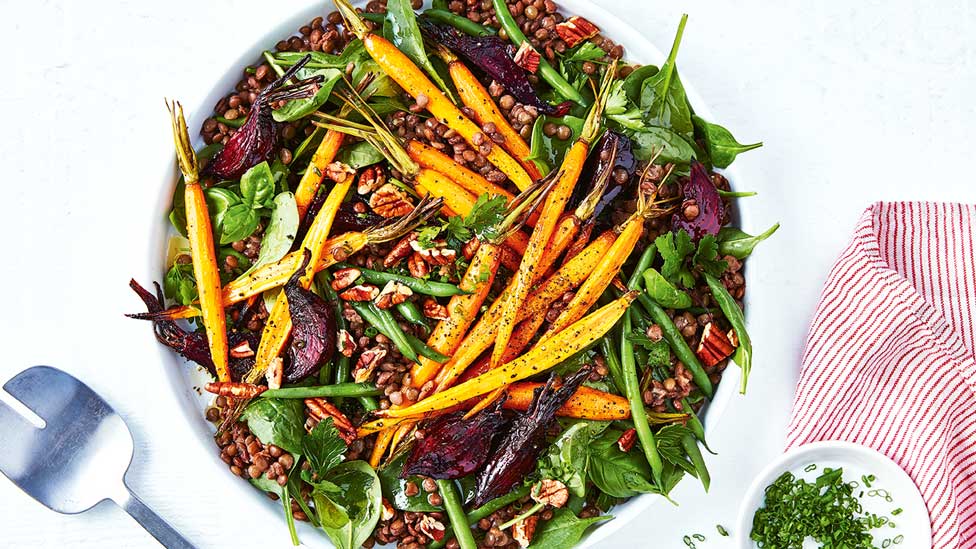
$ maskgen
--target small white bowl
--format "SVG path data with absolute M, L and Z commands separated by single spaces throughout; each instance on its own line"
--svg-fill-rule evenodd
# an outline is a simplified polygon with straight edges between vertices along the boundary
M 824 468 L 843 468 L 845 481 L 859 483 L 855 496 L 863 491 L 865 495 L 860 499 L 865 511 L 889 517 L 896 527 L 883 526 L 872 531 L 875 537 L 875 546 L 881 547 L 883 540 L 901 535 L 904 539 L 899 545 L 890 544 L 890 549 L 922 549 L 931 547 L 931 529 L 927 508 L 915 484 L 903 469 L 886 456 L 872 449 L 848 442 L 830 441 L 807 444 L 789 451 L 770 464 L 753 480 L 740 507 L 737 523 L 735 548 L 754 549 L 758 546 L 750 538 L 754 514 L 764 503 L 765 488 L 787 470 L 797 477 L 811 481 L 824 472 Z M 870 490 L 886 490 L 891 496 L 891 503 L 882 495 L 868 496 Z M 870 488 L 863 486 L 862 475 L 875 475 Z M 897 508 L 903 509 L 896 517 L 890 513 Z M 812 463 L 817 466 L 815 470 L 805 471 Z M 816 547 L 808 541 L 804 546 Z

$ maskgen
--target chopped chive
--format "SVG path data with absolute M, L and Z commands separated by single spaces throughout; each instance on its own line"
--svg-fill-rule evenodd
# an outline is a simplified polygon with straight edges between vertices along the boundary
M 720 524 L 716 524 L 716 528 L 719 534 L 724 537 L 729 537 L 729 532 Z
M 890 513 L 894 516 L 896 516 L 902 513 L 904 509 L 900 508 L 896 508 Z

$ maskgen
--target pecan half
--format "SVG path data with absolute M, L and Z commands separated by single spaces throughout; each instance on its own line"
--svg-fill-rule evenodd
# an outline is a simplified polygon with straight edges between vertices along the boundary
M 558 508 L 562 507 L 568 502 L 569 496 L 568 488 L 561 482 L 557 480 L 548 479 L 544 479 L 534 484 L 531 491 L 531 496 L 534 501 Z
M 624 452 L 628 452 L 634 446 L 636 439 L 636 430 L 632 428 L 623 432 L 618 439 L 617 444 L 619 449 Z
M 394 518 L 396 514 L 396 512 L 394 508 L 386 498 L 382 498 L 381 503 L 382 503 L 381 512 L 381 521 L 388 521 Z
M 332 418 L 334 424 L 338 431 L 341 438 L 348 444 L 357 438 L 356 430 L 349 419 L 337 408 L 322 397 L 304 399 L 305 404 L 310 416 L 316 420 L 321 421 L 327 418 Z
M 528 547 L 530 544 L 534 535 L 539 518 L 539 515 L 531 515 L 515 523 L 512 528 L 512 537 L 518 542 L 521 547 Z
M 283 369 L 284 363 L 282 357 L 275 357 L 269 364 L 265 375 L 269 389 L 277 389 L 281 387 L 283 375 Z
M 735 347 L 729 337 L 724 333 L 713 323 L 708 323 L 705 327 L 702 334 L 701 340 L 695 352 L 697 356 L 701 359 L 704 366 L 711 367 L 733 354 Z
M 241 382 L 212 382 L 205 385 L 205 390 L 220 396 L 247 399 L 253 398 L 259 395 L 269 388 L 262 386 Z
M 557 34 L 566 44 L 570 48 L 574 47 L 583 41 L 596 36 L 599 32 L 599 28 L 588 20 L 578 16 L 571 16 L 565 21 L 556 25 L 555 29 Z
M 422 534 L 435 541 L 441 541 L 445 535 L 445 528 L 444 524 L 429 515 L 425 514 L 421 518 L 417 526 L 417 530 Z
M 339 183 L 344 182 L 348 175 L 355 173 L 355 170 L 348 165 L 341 162 L 335 161 L 326 166 L 325 172 L 325 176 L 334 182 Z
M 229 350 L 229 356 L 232 358 L 247 358 L 255 356 L 255 351 L 251 347 L 249 341 L 244 340 L 237 345 Z
M 449 313 L 446 307 L 439 304 L 434 298 L 426 298 L 423 303 L 422 307 L 422 311 L 425 317 L 437 320 L 447 320 L 450 318 Z
M 415 232 L 413 232 L 400 239 L 383 260 L 384 267 L 389 268 L 394 266 L 404 259 L 408 257 L 412 254 L 412 250 L 411 243 L 417 239 L 419 235 Z
M 342 329 L 338 331 L 337 344 L 337 350 L 344 356 L 351 357 L 357 348 L 355 340 L 351 334 L 346 329 Z
M 385 184 L 386 180 L 385 172 L 382 167 L 376 165 L 365 168 L 362 172 L 359 177 L 357 185 L 357 190 L 358 194 L 365 195 L 375 190 Z
M 360 277 L 361 273 L 359 269 L 351 267 L 336 270 L 333 274 L 334 278 L 330 286 L 337 292 L 344 290 L 350 286 Z
M 347 289 L 338 295 L 340 298 L 347 301 L 370 301 L 374 299 L 378 296 L 380 291 L 378 287 L 370 284 L 360 284 Z
M 375 301 L 376 306 L 381 309 L 386 309 L 404 302 L 413 294 L 413 291 L 405 285 L 397 281 L 391 280 L 383 288 Z
M 429 272 L 429 267 L 421 255 L 417 252 L 412 252 L 408 261 L 408 269 L 411 275 L 417 278 L 424 278 Z
M 387 353 L 386 349 L 379 347 L 375 347 L 362 352 L 355 366 L 353 374 L 354 379 L 357 383 L 361 383 L 367 381 L 378 366 Z
M 466 260 L 470 261 L 474 257 L 481 245 L 480 240 L 473 238 L 462 246 L 462 255 Z
M 408 214 L 413 211 L 414 207 L 408 195 L 400 188 L 390 183 L 386 183 L 376 190 L 369 200 L 369 204 L 375 213 L 386 218 L 398 217 Z
M 535 74 L 537 71 L 541 57 L 539 53 L 531 45 L 528 41 L 524 41 L 514 56 L 514 60 L 516 64 L 530 73 Z
M 446 242 L 442 241 L 435 241 L 433 246 L 428 248 L 421 246 L 419 242 L 415 241 L 410 245 L 424 260 L 432 265 L 442 266 L 447 265 L 455 261 L 456 257 L 456 251 L 450 248 L 446 247 Z

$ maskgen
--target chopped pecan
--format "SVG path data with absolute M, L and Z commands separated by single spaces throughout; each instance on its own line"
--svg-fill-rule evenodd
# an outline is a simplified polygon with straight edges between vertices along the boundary
M 321 421 L 332 417 L 333 423 L 338 431 L 341 438 L 348 444 L 357 438 L 356 430 L 349 419 L 337 408 L 322 397 L 304 399 L 305 404 L 310 416 L 316 420 Z
M 445 525 L 428 514 L 424 514 L 421 518 L 417 526 L 417 530 L 422 534 L 435 541 L 441 541 L 445 535 Z
M 624 452 L 629 452 L 632 447 L 634 446 L 636 438 L 636 430 L 632 428 L 623 432 L 618 439 L 617 444 L 619 449 Z
M 337 341 L 337 350 L 344 356 L 351 357 L 357 348 L 356 342 L 350 333 L 346 329 L 341 329 L 338 334 Z
M 408 261 L 408 269 L 411 275 L 417 278 L 424 278 L 429 272 L 429 267 L 421 255 L 417 252 L 412 252 Z
M 282 357 L 275 357 L 269 364 L 265 374 L 269 389 L 277 389 L 281 387 L 283 375 L 283 367 L 284 363 Z
M 205 390 L 220 396 L 247 399 L 253 398 L 259 395 L 267 389 L 267 387 L 241 382 L 212 382 L 205 385 Z
M 423 313 L 426 317 L 437 320 L 447 320 L 450 318 L 449 313 L 446 307 L 439 304 L 434 298 L 426 298 L 423 303 L 422 308 Z
M 408 214 L 413 211 L 414 207 L 408 195 L 401 189 L 390 183 L 386 183 L 376 190 L 369 200 L 369 204 L 375 213 L 386 218 L 398 217 Z
M 232 358 L 246 358 L 253 357 L 255 354 L 254 350 L 251 347 L 249 341 L 245 340 L 229 350 L 229 356 Z
M 531 496 L 534 501 L 554 507 L 559 508 L 563 507 L 568 501 L 569 497 L 569 493 L 565 484 L 557 480 L 549 479 L 544 479 L 534 484 L 531 491 Z
M 341 162 L 335 161 L 326 166 L 325 172 L 325 176 L 334 182 L 339 183 L 345 181 L 349 174 L 355 174 L 355 170 L 348 165 Z
M 396 516 L 396 511 L 390 503 L 386 498 L 382 498 L 381 519 L 383 521 L 388 521 L 392 519 Z
M 386 309 L 404 302 L 413 294 L 412 290 L 405 285 L 397 281 L 391 280 L 383 288 L 375 301 L 376 306 L 381 309 Z
M 528 547 L 532 540 L 539 519 L 539 515 L 531 515 L 515 523 L 512 528 L 512 537 L 518 542 L 521 547 Z
M 378 296 L 380 291 L 378 287 L 370 284 L 360 284 L 347 289 L 338 295 L 340 298 L 347 301 L 370 301 L 374 299 Z
M 383 260 L 384 267 L 389 268 L 394 266 L 404 259 L 410 256 L 412 252 L 411 242 L 417 240 L 418 236 L 417 232 L 412 232 L 401 239 L 392 249 Z
M 341 291 L 352 285 L 361 274 L 360 270 L 353 267 L 337 269 L 333 274 L 334 278 L 330 286 L 337 292 Z
M 456 251 L 447 247 L 446 242 L 438 240 L 434 242 L 432 247 L 422 247 L 418 241 L 411 242 L 411 246 L 424 260 L 432 265 L 436 265 L 440 266 L 447 265 L 455 261 L 456 257 Z
M 696 350 L 696 355 L 701 359 L 704 366 L 711 367 L 731 355 L 734 351 L 735 347 L 728 336 L 724 333 L 713 323 L 708 323 L 705 327 L 702 334 L 701 340 Z
M 481 245 L 480 241 L 476 238 L 473 238 L 462 246 L 462 255 L 466 260 L 470 261 L 474 257 Z
M 374 347 L 363 351 L 358 359 L 353 372 L 354 380 L 358 383 L 367 381 L 378 366 L 387 353 L 386 349 L 379 347 Z
M 365 168 L 362 172 L 359 177 L 357 185 L 357 190 L 358 194 L 365 195 L 375 190 L 385 184 L 386 180 L 385 172 L 382 167 L 376 165 Z
M 571 16 L 565 21 L 556 25 L 555 29 L 557 34 L 566 44 L 570 48 L 574 47 L 583 41 L 596 36 L 599 32 L 599 28 L 589 21 L 579 16 Z
M 539 53 L 531 45 L 528 41 L 524 41 L 517 51 L 514 57 L 515 63 L 530 73 L 535 74 L 537 71 L 541 57 Z

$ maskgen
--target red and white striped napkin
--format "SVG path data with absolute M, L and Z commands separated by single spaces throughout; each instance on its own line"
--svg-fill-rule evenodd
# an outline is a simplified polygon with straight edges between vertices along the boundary
M 788 448 L 819 440 L 844 440 L 868 446 L 890 457 L 912 477 L 926 502 L 932 522 L 933 548 L 976 548 L 976 345 L 976 205 L 913 203 L 876 203 L 865 212 L 850 243 L 829 275 L 807 341 L 787 439 Z

